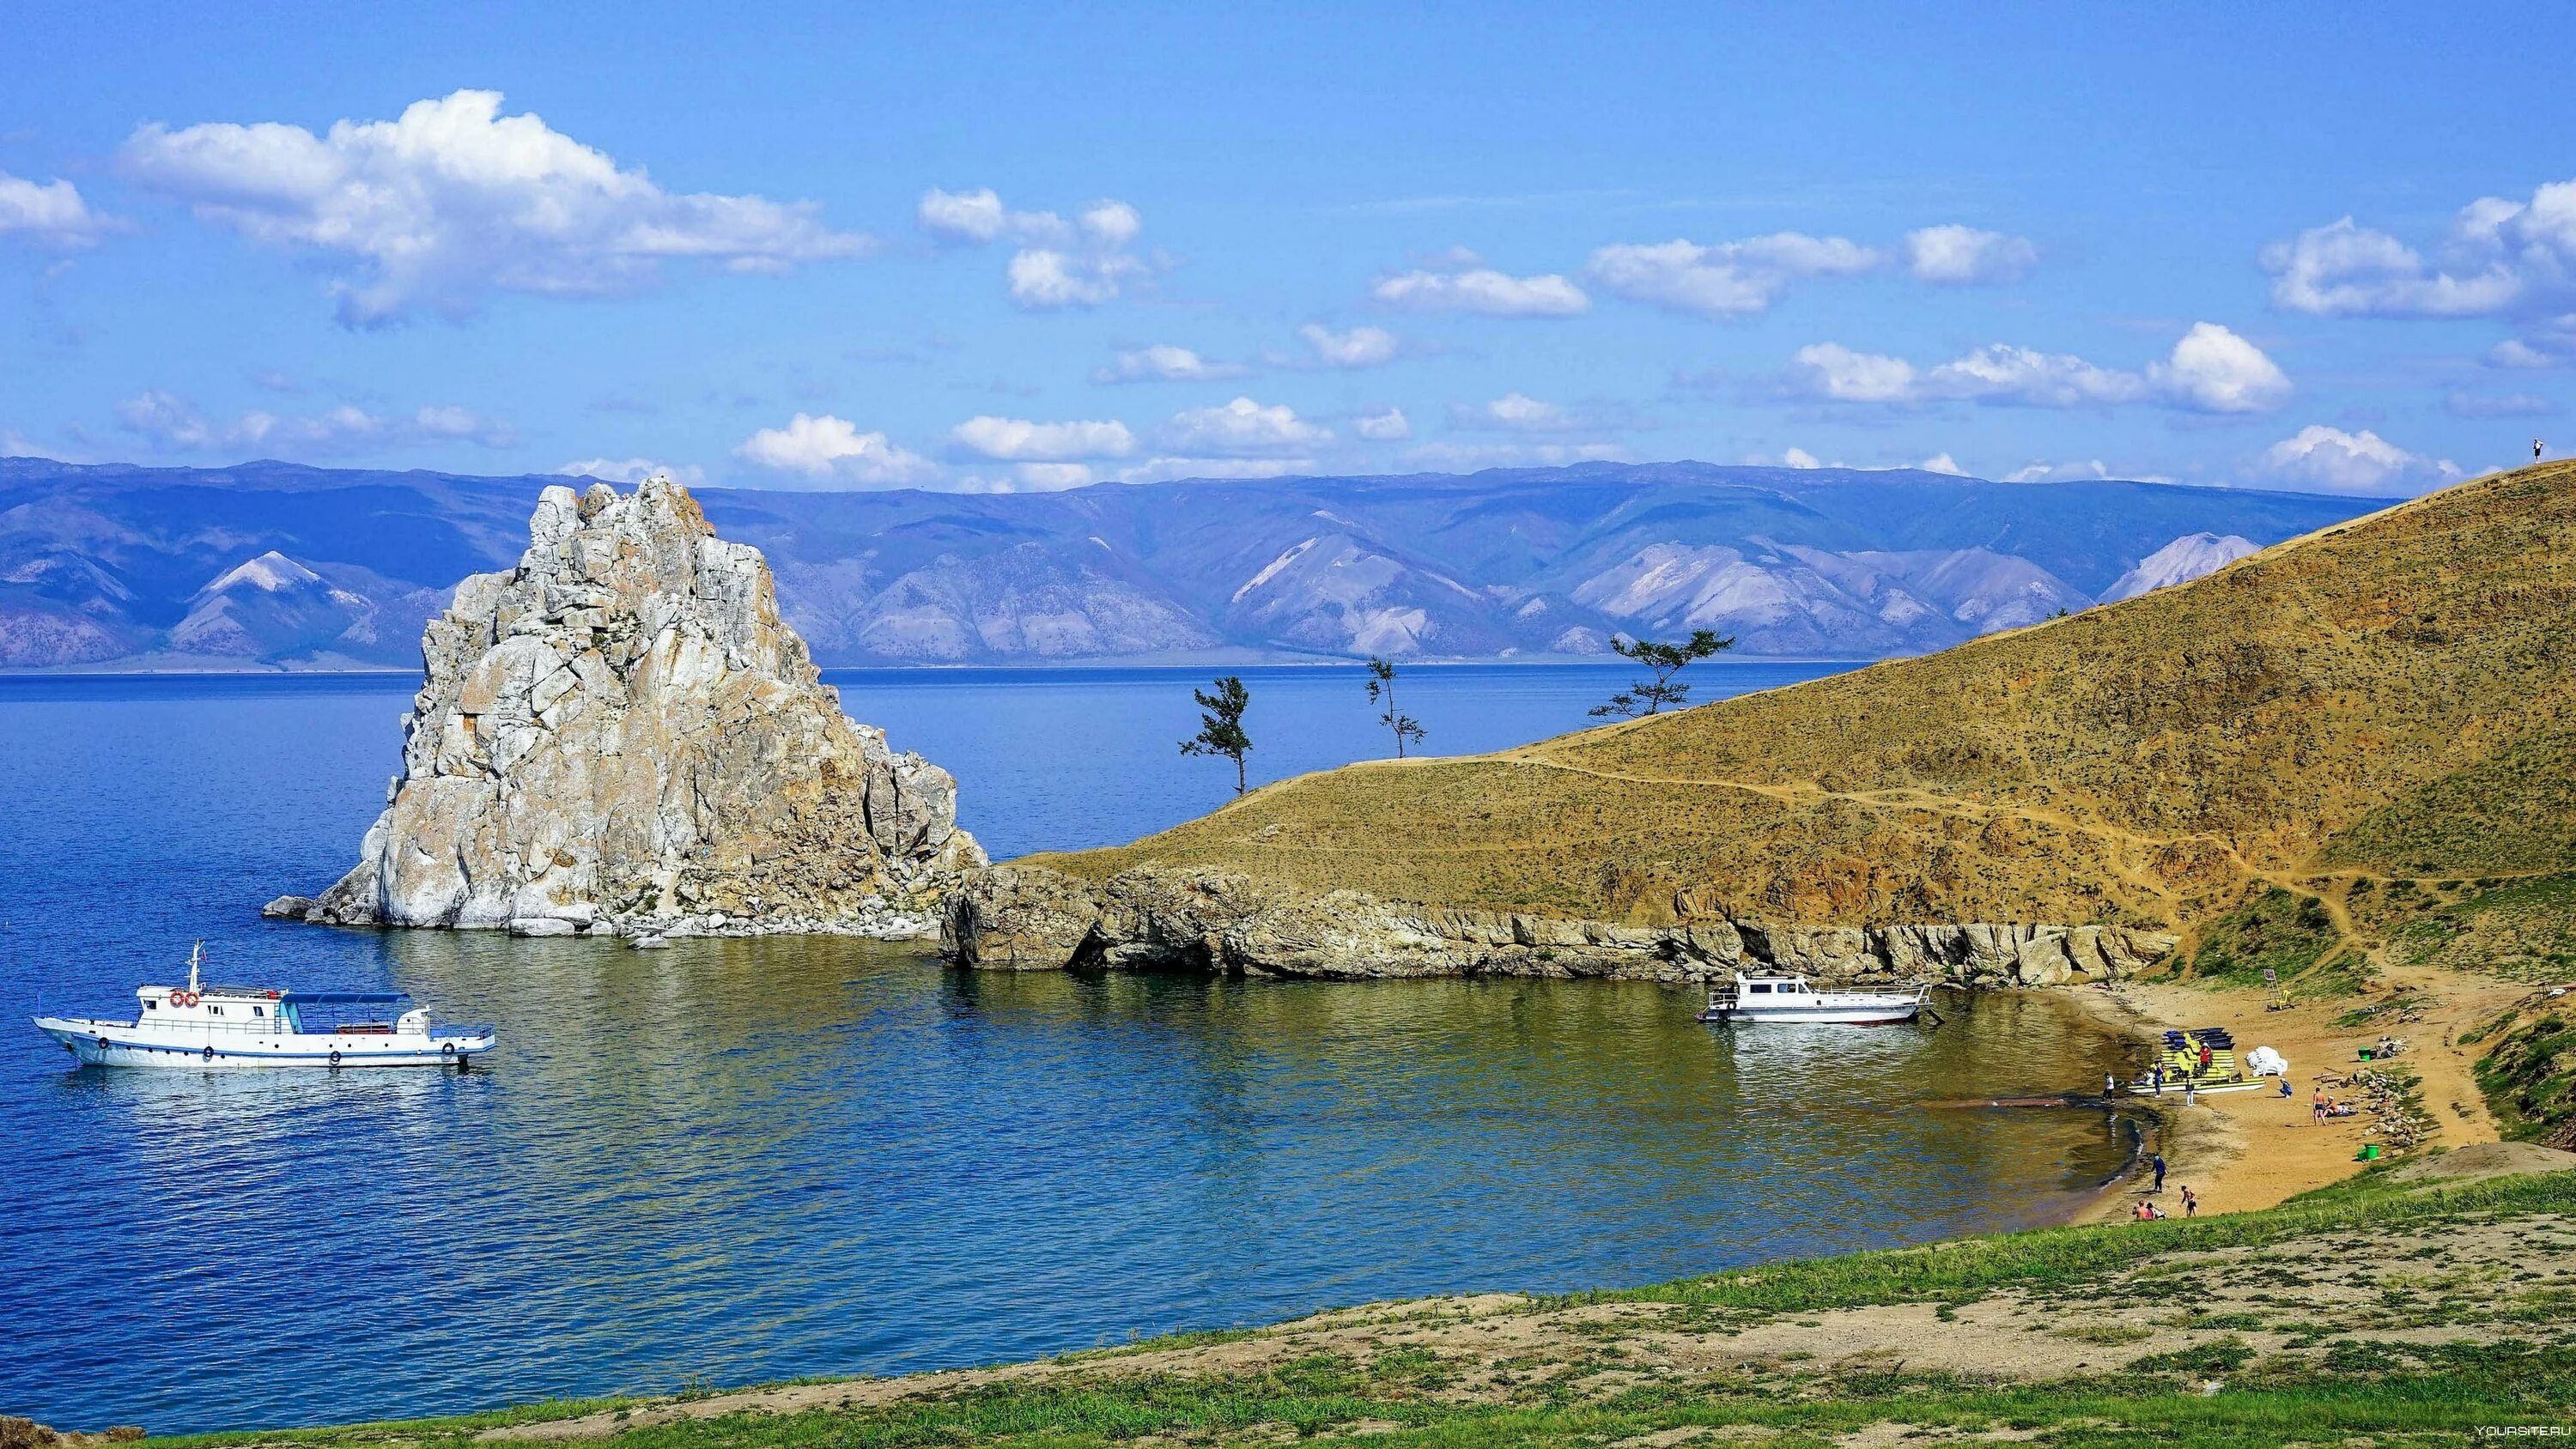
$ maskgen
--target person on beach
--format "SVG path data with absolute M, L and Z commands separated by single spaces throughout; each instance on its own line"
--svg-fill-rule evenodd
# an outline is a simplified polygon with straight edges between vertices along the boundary
M 2207 1075 L 2211 1070 L 2214 1058 L 2212 1048 L 2204 1044 L 2199 1050 L 2197 1075 Z
M 2159 1152 L 2153 1156 L 2152 1163 L 2154 1178 L 2154 1191 L 2160 1194 L 2163 1190 L 2168 1170 L 2166 1161 Z
M 2322 1126 L 2326 1118 L 2327 1108 L 2327 1100 L 2323 1089 L 2320 1085 L 2315 1092 L 2312 1103 L 2312 1125 Z
M 2198 1200 L 2192 1189 L 2187 1184 L 2181 1188 L 2181 1198 L 2187 1218 L 2196 1216 Z
M 2163 1090 L 2165 1075 L 2165 1065 L 2160 1061 L 2154 1066 L 2151 1077 L 2155 1094 L 2160 1096 Z
M 2186 1081 L 2185 1088 L 2185 1104 L 2187 1108 L 2196 1106 L 2196 1081 Z

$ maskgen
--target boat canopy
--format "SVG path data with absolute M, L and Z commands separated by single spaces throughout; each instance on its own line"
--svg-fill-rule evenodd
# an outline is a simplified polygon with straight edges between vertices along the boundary
M 396 992 L 337 992 L 287 991 L 279 999 L 284 1003 L 303 1005 L 386 1005 L 410 1000 L 408 993 Z

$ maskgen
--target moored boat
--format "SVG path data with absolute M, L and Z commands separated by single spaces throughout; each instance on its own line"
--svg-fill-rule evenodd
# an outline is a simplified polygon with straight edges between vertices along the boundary
M 133 1021 L 39 1015 L 33 1023 L 85 1065 L 215 1069 L 383 1067 L 468 1067 L 472 1059 L 497 1045 L 491 1024 L 437 1024 L 403 992 L 320 992 L 201 984 L 202 945 L 191 954 L 188 985 L 138 988 L 139 1013 Z
M 1925 1011 L 1931 988 L 1927 983 L 1908 992 L 1819 991 L 1802 974 L 1748 975 L 1739 971 L 1731 984 L 1713 987 L 1700 1021 L 1723 1023 L 1764 1022 L 1862 1025 L 1901 1023 L 1915 1019 Z

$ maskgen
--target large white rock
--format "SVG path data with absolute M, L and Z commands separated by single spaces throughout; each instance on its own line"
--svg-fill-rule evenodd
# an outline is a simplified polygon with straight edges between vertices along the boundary
M 985 861 L 972 837 L 956 827 L 954 779 L 917 755 L 891 752 L 882 731 L 852 723 L 777 610 L 770 573 L 758 550 L 718 539 L 687 490 L 659 474 L 625 497 L 606 485 L 546 488 L 530 522 L 530 546 L 513 571 L 469 577 L 423 635 L 425 682 L 405 723 L 404 768 L 353 869 L 315 904 L 308 919 L 339 924 L 512 928 L 528 933 L 592 927 L 642 935 L 691 917 L 721 919 L 727 931 L 830 930 L 882 935 L 920 932 L 949 873 Z

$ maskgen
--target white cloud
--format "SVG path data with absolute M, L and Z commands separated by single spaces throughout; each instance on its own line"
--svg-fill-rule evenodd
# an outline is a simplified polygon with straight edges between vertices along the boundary
M 1158 343 L 1141 349 L 1117 351 L 1112 365 L 1094 370 L 1093 381 L 1104 383 L 1219 380 L 1245 375 L 1250 369 L 1238 364 L 1208 360 L 1191 349 Z
M 1922 228 L 1909 233 L 1904 242 L 1908 268 L 1913 277 L 1926 283 L 1953 285 L 1991 285 L 2018 281 L 2037 265 L 2038 249 L 2028 239 L 1954 224 Z
M 1361 324 L 1339 334 L 1318 324 L 1307 324 L 1300 329 L 1300 335 L 1313 351 L 1318 361 L 1327 366 L 1346 369 L 1366 368 L 1383 364 L 1393 359 L 1399 351 L 1399 338 L 1384 329 Z
M 1930 396 L 2001 404 L 2061 408 L 2136 402 L 2149 394 L 2147 380 L 2135 374 L 2103 369 L 2078 357 L 1998 344 L 1985 347 L 1932 369 L 1924 378 L 1924 390 Z
M 1173 452 L 1197 458 L 1240 458 L 1301 452 L 1332 440 L 1330 430 L 1301 419 L 1286 405 L 1264 406 L 1245 396 L 1226 404 L 1184 411 L 1174 416 L 1162 431 L 1165 442 Z
M 1044 423 L 993 416 L 977 416 L 951 429 L 956 443 L 986 458 L 1003 461 L 1060 463 L 1079 460 L 1128 456 L 1135 451 L 1135 438 L 1123 422 L 1112 420 Z
M 53 250 L 75 250 L 95 245 L 105 234 L 120 227 L 118 222 L 92 211 L 71 181 L 59 179 L 44 185 L 0 171 L 0 236 Z
M 1546 444 L 1519 442 L 1469 443 L 1446 441 L 1420 445 L 1403 453 L 1404 462 L 1423 469 L 1460 472 L 1497 467 L 1556 466 L 1595 461 L 1629 461 L 1629 454 L 1622 447 L 1610 443 Z
M 1449 271 L 1420 269 L 1380 279 L 1371 290 L 1375 299 L 1388 304 L 1423 311 L 1454 311 L 1501 317 L 1564 317 L 1578 315 L 1590 309 L 1589 298 L 1563 275 L 1551 274 L 1515 277 L 1491 267 Z
M 1581 428 L 1587 425 L 1567 408 L 1516 392 L 1478 406 L 1453 406 L 1452 421 L 1454 426 L 1525 432 L 1562 432 Z
M 1052 211 L 1010 211 L 990 187 L 956 193 L 934 188 L 925 193 L 916 208 L 916 223 L 936 240 L 952 245 L 978 245 L 1005 238 L 1020 244 L 1005 269 L 1011 302 L 1027 311 L 1096 306 L 1119 296 L 1125 286 L 1152 270 L 1127 250 L 1142 232 L 1141 214 L 1126 202 L 1103 199 L 1084 208 L 1071 223 Z
M 693 465 L 668 465 L 643 457 L 616 459 L 601 457 L 564 463 L 554 471 L 561 475 L 592 478 L 635 485 L 658 473 L 665 474 L 686 485 L 695 486 L 704 480 L 703 470 Z
M 2540 291 L 2565 296 L 2565 269 L 2572 258 L 2562 236 L 2553 248 L 2544 229 L 2538 248 L 2507 248 L 2502 237 L 2455 229 L 2451 252 L 2458 270 L 2435 267 L 2395 236 L 2359 225 L 2349 216 L 2266 247 L 2260 260 L 2274 278 L 2271 294 L 2275 304 L 2295 311 L 2325 316 L 2450 317 L 2493 315 L 2518 308 L 2540 282 Z M 2541 276 L 2526 271 L 2526 265 L 2540 268 Z M 2464 227 L 2476 205 L 2461 216 Z M 2543 187 L 2543 196 L 2559 188 Z
M 2546 370 L 2566 365 L 2566 354 L 2546 348 L 2526 339 L 2512 338 L 2496 344 L 2488 354 L 2489 365 L 2501 368 L 2524 370 Z
M 499 92 L 461 89 L 442 99 L 414 102 L 395 121 L 337 122 L 322 137 L 287 123 L 204 124 L 173 131 L 157 123 L 141 126 L 121 149 L 121 167 L 135 183 L 190 205 L 197 216 L 261 243 L 321 255 L 352 272 L 333 283 L 341 319 L 354 326 L 393 322 L 424 306 L 454 318 L 473 313 L 495 291 L 562 298 L 628 294 L 658 283 L 665 261 L 696 258 L 745 272 L 782 272 L 801 262 L 855 255 L 869 246 L 867 237 L 826 228 L 810 203 L 775 203 L 757 196 L 666 193 L 639 169 L 621 170 L 609 156 L 550 129 L 534 114 L 501 117 Z
M 1881 265 L 1883 254 L 1841 237 L 1818 238 L 1795 232 L 1782 233 L 1707 247 L 1679 239 L 1661 244 L 1605 246 L 1593 252 L 1585 276 L 1614 295 L 1664 308 L 1718 318 L 1740 317 L 1766 311 L 1791 282 L 1801 278 L 1852 275 Z
M 1788 376 L 1794 388 L 1808 395 L 1833 401 L 1862 403 L 1909 403 L 1917 400 L 1917 374 L 1913 366 L 1900 358 L 1856 352 L 1837 343 L 1809 344 L 1794 354 Z
M 736 455 L 758 466 L 820 482 L 838 482 L 867 486 L 909 486 L 935 480 L 938 470 L 929 460 L 894 445 L 882 431 L 860 432 L 852 423 L 833 415 L 811 416 L 799 411 L 784 428 L 760 429 L 734 450 Z
M 2178 341 L 2167 358 L 2150 364 L 2143 373 L 2102 368 L 2079 357 L 1999 344 L 1989 345 L 1924 371 L 1902 358 L 1858 352 L 1835 343 L 1812 344 L 1794 353 L 1786 378 L 1793 392 L 1829 401 L 1890 405 L 1915 405 L 1945 401 L 2052 408 L 2108 406 L 2151 401 L 2186 410 L 2216 413 L 2269 412 L 2286 402 L 2292 389 L 2288 379 L 2260 349 L 2222 326 L 2203 321 Z
M 2388 442 L 2366 429 L 2354 434 L 2326 425 L 2311 425 L 2266 450 L 2261 459 L 2263 470 L 2277 480 L 2338 493 L 2407 495 L 2456 480 L 2463 475 L 2455 464 L 2414 454 Z
M 511 446 L 518 440 L 508 425 L 451 405 L 426 406 L 408 415 L 379 415 L 345 404 L 312 415 L 287 417 L 255 409 L 228 421 L 208 419 L 188 402 L 166 391 L 151 390 L 116 405 L 119 425 L 161 451 L 192 453 L 258 453 L 288 456 L 336 456 L 399 447 L 463 441 L 494 448 Z
M 1793 445 L 1785 449 L 1777 461 L 1780 466 L 1803 470 L 1816 469 L 1825 466 L 1817 456 L 1802 448 Z
M 1371 441 L 1402 441 L 1412 437 L 1412 428 L 1409 420 L 1400 408 L 1390 405 L 1381 411 L 1363 414 L 1353 420 L 1353 431 L 1362 438 Z
M 1946 451 L 1933 456 L 1917 465 L 1921 471 L 1963 477 L 1968 476 L 1963 468 Z
M 2199 321 L 2176 344 L 2167 360 L 2148 367 L 2148 379 L 2169 404 L 2194 411 L 2231 414 L 2269 412 L 2287 403 L 2293 385 L 2276 364 L 2256 346 L 2220 324 Z

